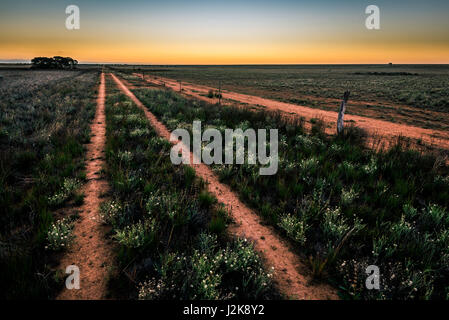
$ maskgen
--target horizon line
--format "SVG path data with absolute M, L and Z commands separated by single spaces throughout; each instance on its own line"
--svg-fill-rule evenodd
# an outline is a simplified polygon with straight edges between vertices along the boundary
M 180 64 L 172 63 L 138 63 L 116 62 L 97 62 L 83 61 L 78 63 L 78 65 L 117 65 L 140 66 L 298 66 L 305 65 L 303 66 L 328 65 L 388 65 L 437 65 L 449 65 L 449 62 L 435 63 L 396 63 L 392 62 L 382 63 L 254 63 L 214 64 L 188 64 L 178 63 Z M 10 59 L 0 60 L 0 64 L 21 65 L 31 65 L 31 60 Z

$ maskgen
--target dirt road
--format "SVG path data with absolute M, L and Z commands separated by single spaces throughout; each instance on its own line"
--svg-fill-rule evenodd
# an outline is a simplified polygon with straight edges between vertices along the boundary
M 449 132 L 444 131 L 427 129 L 360 116 L 347 114 L 345 117 L 345 123 L 351 122 L 367 131 L 372 136 L 379 136 L 385 139 L 388 143 L 394 141 L 397 136 L 403 136 L 417 141 L 421 141 L 428 145 L 438 148 L 449 150 Z M 336 126 L 337 112 L 322 110 L 273 100 L 229 91 L 224 90 L 222 93 L 224 103 L 236 103 L 260 106 L 272 110 L 278 110 L 290 115 L 294 115 L 303 117 L 307 120 L 314 118 L 319 118 L 324 120 L 328 125 L 326 132 L 333 135 L 336 131 Z M 205 96 L 211 90 L 217 91 L 216 88 L 181 82 L 182 93 L 211 103 L 218 103 L 216 98 L 211 99 Z M 157 85 L 161 85 L 179 92 L 180 84 L 177 80 L 167 78 L 150 76 L 146 75 L 144 79 L 148 82 Z M 136 75 L 141 77 L 141 73 Z
M 84 203 L 81 208 L 80 218 L 76 222 L 74 230 L 75 242 L 60 262 L 60 269 L 65 273 L 66 267 L 70 265 L 76 265 L 80 270 L 80 289 L 63 289 L 57 299 L 64 300 L 92 300 L 105 299 L 108 269 L 113 260 L 112 248 L 105 238 L 106 228 L 99 220 L 98 216 L 100 203 L 103 201 L 100 197 L 102 193 L 106 192 L 109 187 L 107 181 L 101 178 L 100 171 L 104 164 L 104 153 L 106 137 L 105 116 L 105 76 L 102 72 L 97 101 L 96 115 L 91 126 L 92 139 L 87 147 L 86 170 L 88 181 L 82 189 L 85 195 Z
M 335 289 L 325 284 L 312 283 L 308 268 L 302 263 L 300 259 L 291 249 L 288 243 L 281 239 L 275 230 L 271 227 L 262 224 L 260 217 L 239 200 L 238 196 L 227 186 L 219 182 L 219 179 L 207 165 L 203 164 L 195 165 L 190 165 L 195 169 L 197 176 L 201 177 L 207 183 L 208 191 L 216 196 L 219 202 L 223 203 L 229 211 L 235 223 L 229 229 L 230 233 L 237 236 L 251 240 L 254 244 L 255 248 L 260 254 L 268 268 L 274 267 L 274 278 L 281 292 L 286 296 L 293 299 L 339 299 Z M 159 135 L 165 139 L 170 140 L 170 133 L 166 127 L 156 118 L 114 74 L 111 75 L 118 87 L 140 107 L 144 110 L 146 116 Z M 193 158 L 191 152 L 189 157 Z M 179 142 L 171 142 L 175 144 Z

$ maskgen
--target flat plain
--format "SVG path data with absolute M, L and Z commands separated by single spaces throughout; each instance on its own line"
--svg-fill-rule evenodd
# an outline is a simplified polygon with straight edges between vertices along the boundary
M 448 129 L 449 122 L 446 114 L 449 110 L 449 93 L 447 87 L 449 80 L 449 66 L 444 65 L 287 65 L 261 66 L 134 66 L 130 68 L 140 71 L 144 71 L 153 75 L 194 83 L 227 90 L 325 110 L 337 110 L 344 92 L 348 89 L 351 93 L 347 113 L 413 125 L 424 128 L 437 129 Z
M 373 139 L 361 120 L 353 127 L 350 116 L 382 121 L 387 131 L 394 124 L 409 130 L 408 135 L 419 129 L 446 135 L 449 124 L 448 66 L 151 66 L 81 66 L 75 71 L 40 71 L 2 65 L 0 69 L 0 256 L 0 280 L 5 298 L 42 298 L 71 297 L 64 287 L 64 263 L 68 261 L 84 268 L 93 279 L 80 294 L 83 298 L 158 299 L 447 299 L 449 295 L 449 213 L 449 170 L 446 148 L 418 147 L 405 136 L 392 138 L 387 148 L 372 148 Z M 169 132 L 182 127 L 191 133 L 193 120 L 201 120 L 205 127 L 218 129 L 277 128 L 279 132 L 279 170 L 274 176 L 259 176 L 260 165 L 250 165 L 246 156 L 244 165 L 173 165 L 170 160 Z M 344 90 L 351 90 L 345 134 L 336 135 L 328 121 L 334 118 L 303 117 L 301 112 L 337 111 Z M 377 265 L 382 272 L 381 290 L 367 290 L 365 284 L 367 265 Z M 279 103 L 288 103 L 290 113 L 277 109 Z M 104 248 L 89 256 L 90 245 Z M 249 103 L 225 98 L 230 96 L 260 103 Z M 375 137 L 380 144 L 385 137 Z

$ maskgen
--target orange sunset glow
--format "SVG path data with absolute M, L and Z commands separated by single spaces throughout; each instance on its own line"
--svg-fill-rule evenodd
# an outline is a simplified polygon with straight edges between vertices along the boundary
M 112 2 L 104 6 L 85 1 L 79 2 L 81 26 L 79 30 L 67 30 L 64 25 L 66 17 L 64 4 L 53 4 L 47 1 L 41 6 L 18 2 L 3 3 L 0 24 L 3 31 L 0 36 L 0 60 L 28 60 L 35 56 L 67 55 L 76 57 L 81 62 L 102 62 L 172 64 L 270 64 L 369 63 L 449 63 L 449 19 L 444 19 L 442 10 L 432 13 L 432 7 L 413 2 L 406 8 L 400 8 L 384 1 L 380 2 L 381 30 L 368 30 L 365 26 L 365 6 L 353 1 L 339 5 L 324 1 L 308 6 L 294 1 L 285 1 L 277 5 L 269 1 L 253 1 L 242 3 L 195 2 L 191 3 L 172 1 L 162 3 L 150 2 L 135 6 Z

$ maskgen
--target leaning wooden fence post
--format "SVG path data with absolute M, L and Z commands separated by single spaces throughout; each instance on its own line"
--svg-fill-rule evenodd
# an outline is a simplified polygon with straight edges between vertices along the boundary
M 349 90 L 348 92 L 347 90 L 344 94 L 343 100 L 342 100 L 338 116 L 337 125 L 337 130 L 338 134 L 342 134 L 344 129 L 344 116 L 346 108 L 346 105 L 348 101 L 350 94 Z

